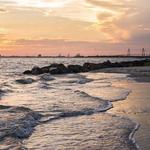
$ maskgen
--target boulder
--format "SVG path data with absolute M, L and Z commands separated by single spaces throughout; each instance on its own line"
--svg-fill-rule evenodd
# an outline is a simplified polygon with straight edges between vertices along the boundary
M 31 71 L 29 70 L 24 71 L 23 74 L 25 74 L 30 75 L 30 74 L 34 75 L 38 75 L 46 73 L 54 74 L 58 74 L 75 73 L 86 72 L 94 70 L 96 70 L 104 68 L 121 67 L 126 67 L 143 66 L 150 66 L 150 60 L 148 59 L 146 60 L 140 60 L 136 61 L 138 60 L 133 61 L 119 62 L 111 63 L 109 60 L 105 62 L 96 64 L 97 63 L 84 63 L 83 66 L 79 65 L 68 65 L 68 67 L 67 67 L 63 64 L 54 63 L 49 66 L 47 66 L 40 68 L 37 66 L 33 67 Z M 46 78 L 48 77 L 49 79 L 48 75 Z
M 102 63 L 101 64 L 101 68 L 106 68 L 113 67 L 113 62 L 112 64 L 109 60 L 107 61 L 106 61 Z
M 68 68 L 69 72 L 74 73 L 76 73 L 85 72 L 85 70 L 83 66 L 77 65 L 68 65 Z
M 37 67 L 39 66 L 34 66 L 31 71 L 32 75 L 39 75 L 43 73 L 41 68 Z
M 50 68 L 61 66 L 63 65 L 64 66 L 63 64 L 54 63 L 50 65 Z
M 56 79 L 49 74 L 50 73 L 46 73 L 42 75 L 41 74 L 41 79 L 46 81 L 50 81 Z
M 145 66 L 145 64 L 147 61 L 148 60 L 145 60 L 141 61 L 133 61 L 132 64 L 134 66 Z
M 84 63 L 83 65 L 84 69 L 87 69 L 85 70 L 90 71 L 100 69 L 100 65 L 99 64 L 91 63 Z
M 65 65 L 61 64 L 52 64 L 49 70 L 49 73 L 54 74 L 63 74 L 70 73 L 67 71 L 69 71 Z
M 17 79 L 16 82 L 22 84 L 30 84 L 36 81 L 31 78 L 26 78 L 28 79 Z
M 49 69 L 49 73 L 52 74 L 61 74 L 60 70 L 56 67 L 53 67 Z
M 44 67 L 41 68 L 42 73 L 49 73 L 50 66 L 46 66 Z
M 31 70 L 27 70 L 23 72 L 23 74 L 30 75 L 32 74 Z
M 116 62 L 112 64 L 114 68 L 115 67 L 122 67 L 122 65 L 120 63 Z

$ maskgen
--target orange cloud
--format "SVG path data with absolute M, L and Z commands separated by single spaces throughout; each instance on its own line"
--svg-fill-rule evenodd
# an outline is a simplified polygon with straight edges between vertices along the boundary
M 87 0 L 87 2 L 91 4 L 97 6 L 95 7 L 103 8 L 103 10 L 98 12 L 97 15 L 97 23 L 95 23 L 90 27 L 100 32 L 104 35 L 106 41 L 116 43 L 128 40 L 130 38 L 131 30 L 132 26 L 128 25 L 128 27 L 123 26 L 120 22 L 127 20 L 134 14 L 135 14 L 135 10 L 134 8 L 133 1 L 121 0 L 122 1 L 116 0 L 112 1 L 112 0 L 107 1 L 105 0 Z
M 7 10 L 2 8 L 0 8 L 0 12 L 3 13 L 7 12 Z
M 124 5 L 124 4 L 121 0 L 119 1 L 115 1 L 109 0 L 111 1 L 99 0 L 85 0 L 88 2 L 94 5 L 99 6 L 103 8 L 111 10 L 116 10 L 114 11 L 118 10 L 123 9 L 130 7 L 128 5 Z
M 62 0 L 4 0 L 0 2 L 0 49 L 2 52 L 2 49 L 10 52 L 26 54 L 26 50 L 29 53 L 36 54 L 45 49 L 45 54 L 49 52 L 53 54 L 60 50 L 63 53 L 71 51 L 71 53 L 75 53 L 78 51 L 91 53 L 96 46 L 96 49 L 100 49 L 104 47 L 104 50 L 117 49 L 121 43 L 125 48 L 125 49 L 132 46 L 132 44 L 137 45 L 141 40 L 143 44 L 139 45 L 143 47 L 145 46 L 149 47 L 149 41 L 150 17 L 146 14 L 149 14 L 150 10 L 149 8 L 150 2 L 149 0 L 143 0 L 142 2 L 137 0 Z M 94 42 L 91 44 L 87 43 L 89 42 Z M 108 47 L 104 45 L 108 43 Z M 116 44 L 116 49 L 114 45 L 112 44 Z M 72 41 L 78 41 L 76 42 L 70 42 Z M 68 51 L 65 49 L 69 49 Z M 127 46 L 123 45 L 126 44 Z

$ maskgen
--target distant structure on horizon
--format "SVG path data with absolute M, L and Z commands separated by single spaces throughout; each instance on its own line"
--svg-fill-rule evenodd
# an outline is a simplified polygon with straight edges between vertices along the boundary
M 131 52 L 129 47 L 127 54 L 127 56 L 131 56 Z
M 42 57 L 41 53 L 40 55 L 39 53 L 37 57 Z
M 146 49 L 142 48 L 142 55 L 144 58 L 145 54 L 145 50 Z
M 145 49 L 143 47 L 142 50 L 141 54 L 131 54 L 131 49 L 129 47 L 127 51 L 127 56 L 130 56 L 128 57 L 133 56 L 140 56 L 145 57 L 146 55 L 146 54 Z M 150 56 L 150 55 L 147 55 L 148 56 Z
M 5 57 L 28 57 L 26 58 L 30 57 L 28 58 L 33 57 L 38 57 L 36 58 L 46 57 L 52 57 L 63 58 L 67 57 L 65 58 L 77 58 L 92 57 L 146 57 L 146 58 L 150 57 L 149 49 L 145 50 L 145 48 L 138 49 L 138 53 L 133 53 L 136 52 L 136 49 L 135 49 L 132 51 L 129 47 L 126 52 L 126 54 L 124 53 L 125 54 L 116 55 L 118 54 L 114 55 L 113 54 L 111 55 L 98 55 L 100 54 L 85 56 L 87 55 L 81 55 L 80 53 L 76 53 L 74 56 L 69 54 L 69 53 L 65 55 L 62 55 L 60 52 L 59 54 L 55 56 L 47 55 L 43 55 L 40 53 L 35 56 L 35 55 L 30 56 L 26 56 L 12 55 L 8 55 L 10 56 L 6 55 L 6 56 L 1 54 L 0 53 L 0 58 Z

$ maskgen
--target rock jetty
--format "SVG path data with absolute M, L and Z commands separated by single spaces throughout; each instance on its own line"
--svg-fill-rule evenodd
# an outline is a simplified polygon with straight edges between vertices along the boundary
M 31 70 L 27 70 L 23 72 L 23 74 L 30 75 L 39 75 L 47 73 L 54 74 L 63 74 L 76 73 L 87 72 L 91 71 L 96 70 L 107 68 L 122 67 L 129 67 L 146 66 L 150 66 L 150 59 L 146 59 L 144 60 L 127 61 L 121 62 L 117 62 L 113 63 L 109 61 L 108 61 L 101 63 L 85 63 L 82 65 L 71 65 L 65 66 L 64 64 L 60 64 L 54 63 L 48 66 L 41 67 L 41 68 L 37 66 L 34 66 Z

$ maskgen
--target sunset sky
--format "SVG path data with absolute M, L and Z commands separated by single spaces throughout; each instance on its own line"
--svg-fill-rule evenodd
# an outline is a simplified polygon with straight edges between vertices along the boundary
M 77 52 L 83 55 L 97 55 L 95 54 L 103 55 L 126 54 L 128 48 L 131 48 L 131 52 L 135 54 L 141 53 L 142 46 L 146 49 L 146 53 L 150 55 L 150 0 L 0 0 L 0 55 L 36 55 L 40 53 L 43 55 L 56 55 L 60 54 L 65 55 L 69 54 L 74 56 Z

